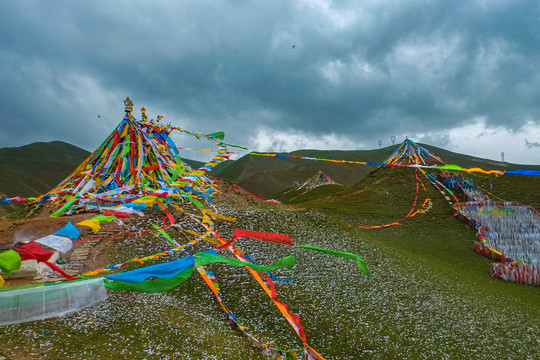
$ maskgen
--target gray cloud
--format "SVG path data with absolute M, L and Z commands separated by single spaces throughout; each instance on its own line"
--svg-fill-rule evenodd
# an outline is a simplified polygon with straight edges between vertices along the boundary
M 92 2 L 33 2 L 3 1 L 0 7 L 0 72 L 3 85 L 0 89 L 1 123 L 0 146 L 21 145 L 28 142 L 62 139 L 92 150 L 123 116 L 122 99 L 129 94 L 137 107 L 146 106 L 151 115 L 165 114 L 167 119 L 184 127 L 199 131 L 225 130 L 229 141 L 251 146 L 258 127 L 300 130 L 313 137 L 332 133 L 365 143 L 399 134 L 430 133 L 425 139 L 442 139 L 449 130 L 482 116 L 488 126 L 502 126 L 511 130 L 519 129 L 527 122 L 540 125 L 540 71 L 540 34 L 537 23 L 540 11 L 536 1 L 522 1 L 517 3 L 460 1 L 449 3 L 424 1 L 394 2 L 329 2 L 321 1 L 234 2 L 230 1 Z
M 525 139 L 525 144 L 528 149 L 539 148 L 540 148 L 540 143 L 538 142 L 529 142 L 529 141 Z

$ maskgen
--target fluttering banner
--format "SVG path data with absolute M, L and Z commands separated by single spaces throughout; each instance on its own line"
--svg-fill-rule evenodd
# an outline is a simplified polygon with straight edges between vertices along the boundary
M 342 160 L 296 156 L 284 154 L 251 152 L 247 155 L 283 158 L 300 159 L 304 160 L 319 161 L 338 163 L 342 163 L 362 165 L 389 166 L 404 167 L 428 169 L 445 170 L 453 171 L 478 172 L 486 174 L 507 175 L 517 175 L 540 176 L 540 170 L 535 170 L 523 169 L 510 171 L 494 170 L 485 170 L 478 167 L 468 168 L 464 168 L 458 165 L 451 164 L 437 165 L 424 165 L 416 163 L 406 164 L 401 164 L 381 162 L 364 161 Z

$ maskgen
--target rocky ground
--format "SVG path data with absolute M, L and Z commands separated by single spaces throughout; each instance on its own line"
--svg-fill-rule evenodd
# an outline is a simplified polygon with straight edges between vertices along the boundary
M 430 213 L 406 226 L 369 233 L 349 228 L 344 214 L 295 209 L 272 205 L 223 183 L 220 187 L 221 194 L 215 205 L 220 214 L 237 218 L 237 222 L 216 221 L 218 232 L 228 239 L 234 228 L 289 234 L 295 244 L 310 244 L 330 249 L 357 253 L 366 261 L 374 276 L 367 278 L 356 268 L 354 261 L 288 246 L 247 239 L 240 239 L 236 244 L 260 264 L 268 264 L 284 256 L 295 254 L 297 261 L 293 270 L 277 270 L 275 275 L 293 282 L 276 282 L 278 296 L 302 319 L 309 344 L 327 359 L 389 358 L 412 359 L 425 358 L 449 359 L 540 358 L 540 297 L 536 289 L 501 282 L 482 272 L 483 266 L 473 267 L 468 263 L 488 261 L 474 254 L 464 253 L 462 263 L 453 264 L 455 271 L 449 272 L 439 264 L 445 259 L 425 259 L 407 250 L 413 242 L 420 241 L 428 246 L 438 237 L 451 248 L 468 248 L 474 238 L 474 233 L 452 218 Z M 231 328 L 213 296 L 198 275 L 194 274 L 186 283 L 171 291 L 155 294 L 124 292 L 109 292 L 109 299 L 87 309 L 58 318 L 0 327 L 0 352 L 12 359 L 93 359 L 97 358 L 162 359 L 264 359 L 260 349 L 254 348 L 250 340 Z M 268 297 L 244 269 L 214 263 L 211 267 L 220 285 L 223 302 L 256 337 L 277 348 L 299 348 L 302 344 Z M 147 235 L 100 240 L 89 249 L 85 270 L 167 249 L 171 244 L 157 237 Z M 150 215 L 125 225 L 145 227 L 153 220 Z M 58 229 L 64 219 L 59 219 L 48 225 L 42 225 L 42 232 Z M 170 235 L 181 243 L 189 238 L 175 230 L 169 230 Z M 180 214 L 176 214 L 179 223 L 201 230 Z M 439 231 L 425 231 L 425 224 L 438 223 Z M 201 243 L 194 251 L 205 251 L 210 245 Z M 466 279 L 471 271 L 479 271 L 472 282 Z M 27 224 L 21 222 L 17 229 L 27 229 Z

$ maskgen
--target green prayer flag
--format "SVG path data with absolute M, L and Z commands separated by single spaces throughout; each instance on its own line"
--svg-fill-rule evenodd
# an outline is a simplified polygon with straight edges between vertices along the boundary
M 172 244 L 176 246 L 178 246 L 178 243 L 177 243 L 161 228 L 157 225 L 156 224 L 152 224 L 152 226 L 166 238 Z
M 102 214 L 91 218 L 90 220 L 97 220 L 101 222 L 110 222 L 114 219 L 114 215 L 107 216 Z
M 189 199 L 195 206 L 199 208 L 203 208 L 203 206 L 198 200 L 194 198 L 189 194 L 186 192 L 182 192 L 182 195 Z
M 354 259 L 359 269 L 362 271 L 364 275 L 369 276 L 371 275 L 366 263 L 356 254 L 352 253 L 346 252 L 335 251 L 314 246 L 307 244 L 302 245 L 298 245 L 298 247 L 304 248 L 308 249 L 322 252 L 331 255 L 339 257 L 348 258 Z
M 157 278 L 139 283 L 132 283 L 106 279 L 104 284 L 107 288 L 118 291 L 134 291 L 150 293 L 154 293 L 166 291 L 173 289 L 187 280 L 191 275 L 195 267 L 191 266 L 188 268 L 171 278 Z
M 195 266 L 198 267 L 217 262 L 226 263 L 233 266 L 247 266 L 259 272 L 265 272 L 272 271 L 278 268 L 283 267 L 289 269 L 293 267 L 295 263 L 295 257 L 291 256 L 285 257 L 277 261 L 270 266 L 266 266 L 256 265 L 249 262 L 246 262 L 209 253 L 205 252 L 194 254 Z
M 51 215 L 50 217 L 56 217 L 63 213 L 66 210 L 77 200 L 75 199 L 71 199 L 63 206 L 58 210 Z
M 434 168 L 448 170 L 452 170 L 456 171 L 458 170 L 462 170 L 464 169 L 460 166 L 452 164 L 446 164 L 441 166 L 437 166 Z
M 11 249 L 0 253 L 0 268 L 7 276 L 11 275 L 13 271 L 20 269 L 21 265 L 21 259 L 18 253 Z
M 213 137 L 220 140 L 224 140 L 225 134 L 223 131 L 219 131 L 221 132 L 216 132 L 208 135 L 209 137 Z
M 232 144 L 224 143 L 222 144 L 232 147 L 239 148 L 247 150 L 249 149 L 246 147 L 241 146 Z

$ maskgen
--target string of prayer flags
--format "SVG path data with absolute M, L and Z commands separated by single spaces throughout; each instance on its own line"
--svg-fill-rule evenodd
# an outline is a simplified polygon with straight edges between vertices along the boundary
M 141 283 L 152 277 L 166 279 L 174 277 L 177 279 L 166 284 L 170 285 L 181 278 L 185 281 L 184 276 L 178 277 L 176 276 L 193 266 L 197 267 L 215 263 L 225 263 L 234 266 L 248 266 L 256 271 L 265 272 L 274 270 L 278 268 L 285 268 L 289 269 L 293 267 L 295 262 L 294 256 L 289 256 L 281 259 L 269 266 L 264 266 L 247 263 L 243 261 L 219 256 L 213 249 L 206 252 L 201 252 L 194 255 L 163 263 L 149 266 L 138 269 L 116 274 L 104 276 L 108 281 L 116 281 L 124 283 Z
M 392 166 L 418 168 L 456 171 L 477 172 L 486 174 L 507 175 L 517 175 L 540 176 L 540 170 L 521 169 L 509 171 L 493 170 L 485 170 L 478 167 L 468 168 L 464 168 L 458 165 L 450 164 L 445 164 L 439 159 L 441 165 L 425 165 L 422 163 L 431 158 L 436 163 L 438 158 L 432 154 L 434 158 L 430 156 L 426 157 L 413 157 L 403 156 L 397 157 L 412 161 L 409 164 L 404 161 L 401 163 L 387 159 L 388 162 L 357 161 L 351 160 L 342 160 L 321 158 L 317 158 L 301 156 L 296 156 L 284 154 L 268 153 L 251 152 L 247 155 L 259 156 L 283 158 L 300 159 L 304 160 L 317 161 L 363 165 L 388 166 Z
M 155 224 L 152 224 L 153 227 L 161 234 L 172 244 L 176 246 L 179 246 L 179 244 L 168 235 L 162 228 Z
M 275 359 L 300 359 L 303 355 L 302 351 L 294 350 L 290 350 L 286 351 L 273 348 L 255 337 L 250 331 L 248 327 L 244 326 L 238 322 L 236 317 L 230 312 L 222 301 L 219 285 L 213 273 L 204 266 L 199 266 L 197 270 L 214 295 L 221 308 L 227 315 L 232 326 L 240 331 L 253 341 L 255 345 L 263 349 L 265 354 L 271 356 Z
M 336 251 L 322 248 L 318 247 L 308 244 L 304 244 L 302 245 L 297 245 L 297 247 L 303 248 L 307 249 L 321 252 L 330 255 L 340 257 L 353 259 L 356 261 L 357 267 L 361 270 L 363 274 L 367 276 L 372 276 L 364 260 L 360 258 L 360 256 L 356 254 L 347 252 Z

